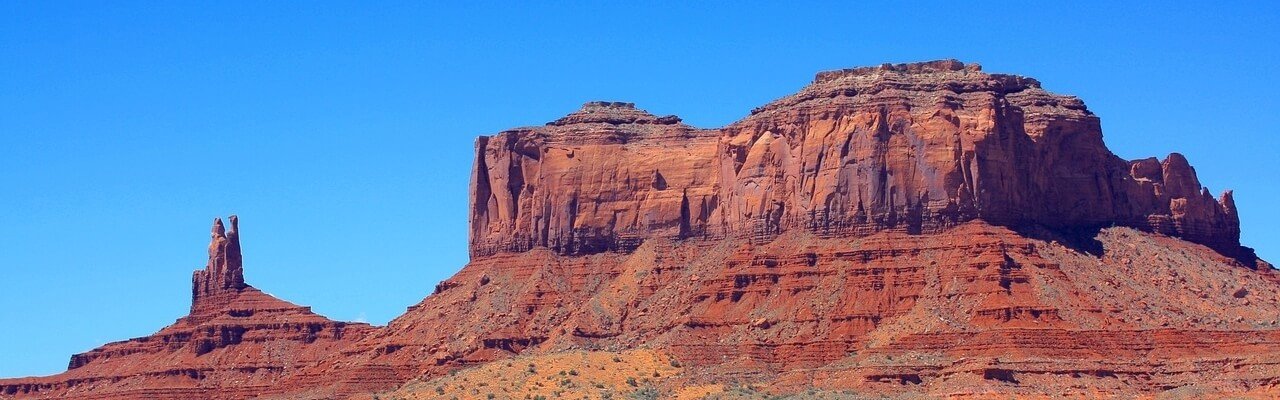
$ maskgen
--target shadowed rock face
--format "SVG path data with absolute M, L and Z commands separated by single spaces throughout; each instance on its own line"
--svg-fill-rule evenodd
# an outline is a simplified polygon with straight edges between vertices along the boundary
M 1098 118 L 1077 98 L 1048 93 L 1036 80 L 1020 76 L 985 73 L 976 65 L 949 60 L 822 72 L 802 91 L 753 110 L 750 116 L 723 128 L 703 131 L 680 123 L 677 117 L 656 117 L 627 103 L 594 102 L 546 126 L 511 130 L 478 140 L 472 186 L 471 251 L 473 258 L 543 246 L 567 255 L 635 249 L 645 238 L 717 238 L 737 236 L 766 240 L 786 230 L 803 229 L 828 237 L 862 236 L 889 228 L 928 234 L 976 219 L 1014 228 L 1091 229 L 1120 224 L 1205 244 L 1252 266 L 1253 252 L 1239 245 L 1239 220 L 1229 191 L 1216 200 L 1200 184 L 1193 169 L 1180 154 L 1172 154 L 1164 160 L 1123 161 L 1104 147 Z

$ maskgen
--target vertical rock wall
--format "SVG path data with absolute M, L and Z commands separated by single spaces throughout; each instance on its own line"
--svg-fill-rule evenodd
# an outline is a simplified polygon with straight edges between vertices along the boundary
M 1103 143 L 1099 119 L 1077 98 L 1052 94 L 1030 77 L 983 73 L 979 66 L 950 60 L 823 72 L 799 92 L 756 109 L 744 119 L 718 130 L 701 130 L 684 125 L 676 117 L 657 117 L 626 103 L 594 102 L 544 127 L 522 128 L 479 139 L 472 185 L 471 250 L 473 257 L 545 247 L 567 255 L 629 250 L 648 237 L 684 238 L 745 236 L 764 241 L 787 229 L 806 229 L 825 236 L 860 236 L 892 228 L 914 233 L 936 232 L 973 219 L 1016 228 L 1089 229 L 1121 224 L 1205 244 L 1227 255 L 1251 262 L 1252 251 L 1239 245 L 1238 217 L 1229 192 L 1215 200 L 1200 183 L 1182 155 L 1128 162 L 1112 154 Z
M 221 219 L 215 218 L 211 233 L 211 240 L 208 251 L 209 255 L 208 263 L 204 269 L 193 272 L 192 285 L 192 314 L 205 307 L 218 307 L 217 299 L 232 295 L 248 287 L 244 281 L 242 259 L 238 231 L 238 217 L 233 215 L 229 217 L 230 229 L 225 228 Z

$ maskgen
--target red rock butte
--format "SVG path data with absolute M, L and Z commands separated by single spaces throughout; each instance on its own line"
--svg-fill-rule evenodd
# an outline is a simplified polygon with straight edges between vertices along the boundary
M 1183 156 L 1174 153 L 1164 159 L 1122 160 L 1104 147 L 1099 120 L 1079 99 L 1046 92 L 1034 78 L 983 73 L 978 66 L 951 60 L 824 72 L 798 93 L 753 110 L 749 117 L 718 130 L 694 129 L 673 116 L 658 118 L 627 103 L 594 102 L 544 127 L 515 129 L 478 140 L 472 189 L 471 248 L 474 257 L 546 246 L 566 255 L 632 249 L 649 237 L 721 239 L 727 236 L 752 236 L 763 240 L 787 230 L 806 230 L 826 237 L 859 236 L 900 228 L 911 233 L 936 233 L 974 219 L 1008 227 L 1091 228 L 1119 225 L 1185 238 L 1252 264 L 1253 252 L 1240 246 L 1238 215 L 1230 191 L 1214 200 Z
M 1280 275 L 1240 242 L 1239 216 L 1230 191 L 1214 199 L 1183 155 L 1125 161 L 1104 147 L 1099 119 L 1079 99 L 1047 92 L 1031 77 L 984 73 L 978 65 L 949 60 L 822 72 L 801 91 L 758 108 L 739 121 L 719 129 L 692 128 L 674 116 L 655 116 L 625 102 L 593 102 L 544 126 L 517 128 L 477 139 L 470 196 L 470 263 L 384 328 L 332 321 L 245 284 L 237 218 L 214 222 L 208 265 L 193 275 L 191 314 L 151 336 L 110 344 L 72 357 L 68 371 L 54 376 L 0 380 L 0 397 L 103 399 L 364 398 L 410 381 L 523 354 L 650 348 L 673 355 L 693 371 L 687 384 L 754 382 L 785 392 L 815 388 L 909 397 L 1110 397 L 1280 395 Z

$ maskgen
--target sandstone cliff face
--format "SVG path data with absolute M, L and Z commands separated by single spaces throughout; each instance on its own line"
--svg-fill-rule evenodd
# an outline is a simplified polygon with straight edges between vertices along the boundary
M 207 266 L 193 275 L 191 314 L 154 335 L 110 344 L 72 358 L 69 371 L 52 377 L 0 380 L 0 397 L 110 399 L 367 399 L 412 379 L 439 377 L 457 369 L 525 354 L 646 348 L 672 356 L 689 367 L 690 385 L 743 380 L 793 391 L 814 387 L 905 397 L 1132 397 L 1205 393 L 1280 392 L 1280 275 L 1239 244 L 1239 218 L 1230 191 L 1214 199 L 1181 154 L 1125 162 L 1104 147 L 1098 120 L 1078 99 L 1047 93 L 1031 78 L 984 73 L 975 65 L 943 61 L 824 72 L 800 92 L 756 109 L 747 118 L 718 130 L 699 129 L 619 103 L 594 102 L 545 126 L 510 130 L 477 140 L 470 213 L 471 262 L 385 328 L 335 322 L 261 292 L 244 282 L 237 218 L 214 222 Z
M 692 128 L 673 117 L 656 117 L 627 103 L 592 102 L 580 110 L 540 128 L 517 129 L 477 140 L 476 163 L 472 179 L 471 246 L 474 255 L 491 254 L 501 251 L 524 251 L 536 247 L 549 247 L 565 253 L 592 253 L 610 250 L 629 250 L 651 235 L 682 237 L 705 228 L 718 195 L 715 184 L 713 152 L 717 149 L 716 132 Z
M 136 399 L 242 399 L 277 390 L 289 390 L 278 385 L 278 380 L 292 370 L 331 358 L 355 341 L 372 333 L 375 329 L 366 324 L 337 322 L 311 312 L 309 308 L 295 305 L 268 295 L 244 283 L 237 217 L 231 215 L 229 231 L 218 218 L 214 221 L 207 266 L 193 274 L 191 313 L 152 335 L 109 344 L 71 357 L 67 372 L 49 377 L 20 379 L 0 379 L 0 396 L 31 398 Z
M 209 259 L 205 269 L 193 271 L 191 314 L 200 314 L 226 305 L 227 301 L 248 287 L 243 278 L 243 268 L 238 229 L 238 217 L 233 215 L 228 218 L 231 226 L 228 232 L 219 217 L 215 219 L 211 233 L 211 239 L 209 247 Z
M 977 219 L 1004 226 L 1074 229 L 1122 225 L 1184 238 L 1252 264 L 1252 251 L 1239 245 L 1238 217 L 1229 192 L 1215 200 L 1197 180 L 1195 172 L 1181 155 L 1127 162 L 1110 153 L 1103 143 L 1099 121 L 1079 99 L 1048 93 L 1033 78 L 980 72 L 980 67 L 951 60 L 824 72 L 800 92 L 753 110 L 749 117 L 718 130 L 699 130 L 678 123 L 677 117 L 655 117 L 624 103 L 588 103 L 583 109 L 543 127 L 516 129 L 478 140 L 472 186 L 471 249 L 473 257 L 545 246 L 566 255 L 632 249 L 646 238 L 718 238 L 736 236 L 765 240 L 786 230 L 803 229 L 825 236 L 861 236 L 889 228 L 927 234 Z

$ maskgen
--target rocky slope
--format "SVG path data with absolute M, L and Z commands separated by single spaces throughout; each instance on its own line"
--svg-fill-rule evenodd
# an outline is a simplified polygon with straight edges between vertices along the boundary
M 1030 239 L 1008 229 L 975 220 L 930 236 L 887 231 L 858 238 L 822 238 L 807 232 L 788 232 L 763 245 L 740 240 L 714 242 L 649 240 L 631 252 L 568 257 L 546 249 L 494 256 L 470 264 L 422 303 L 367 342 L 393 350 L 367 359 L 391 368 L 419 369 L 426 377 L 438 376 L 455 366 L 477 365 L 519 354 L 551 354 L 574 350 L 610 350 L 645 347 L 663 350 L 693 370 L 688 386 L 761 381 L 776 392 L 802 391 L 812 387 L 861 393 L 965 396 L 999 393 L 1026 395 L 1068 394 L 1129 397 L 1186 388 L 1214 392 L 1234 392 L 1274 386 L 1279 375 L 1280 298 L 1275 290 L 1279 276 L 1269 268 L 1253 270 L 1204 246 L 1128 228 L 1107 228 L 1097 234 L 1098 255 L 1087 254 L 1063 240 Z
M 1098 119 L 1078 99 L 1046 92 L 1031 78 L 984 73 L 975 65 L 939 61 L 824 72 L 800 92 L 756 109 L 745 119 L 720 129 L 698 129 L 625 103 L 594 102 L 545 126 L 514 129 L 478 139 L 471 191 L 471 263 L 382 329 L 331 322 L 244 285 L 237 230 L 215 230 L 208 268 L 194 275 L 192 314 L 152 337 L 117 343 L 74 357 L 69 372 L 52 377 L 0 381 L 0 395 L 24 398 L 364 398 L 418 380 L 384 396 L 440 397 L 499 392 L 461 385 L 468 376 L 503 376 L 513 355 L 532 360 L 592 359 L 644 347 L 646 363 L 674 358 L 680 370 L 652 388 L 667 396 L 706 393 L 736 381 L 776 393 L 814 391 L 904 396 L 1217 396 L 1242 393 L 1263 396 L 1280 393 L 1280 275 L 1239 243 L 1239 216 L 1229 191 L 1214 199 L 1182 155 L 1125 162 L 1105 149 Z M 521 394 L 553 394 L 533 374 L 520 382 Z M 620 372 L 605 368 L 596 382 L 619 394 Z M 592 387 L 577 386 L 570 393 L 595 397 Z M 444 378 L 451 371 L 472 367 L 462 378 Z
M 371 333 L 375 329 L 367 324 L 336 322 L 311 312 L 309 308 L 295 305 L 268 295 L 244 283 L 237 217 L 231 215 L 229 231 L 220 219 L 214 220 L 207 267 L 193 273 L 191 313 L 152 335 L 113 343 L 71 357 L 67 372 L 52 377 L 20 379 L 0 379 L 0 395 L 21 397 L 103 399 L 243 399 L 271 389 L 281 377 L 300 367 L 333 357 L 342 349 Z

